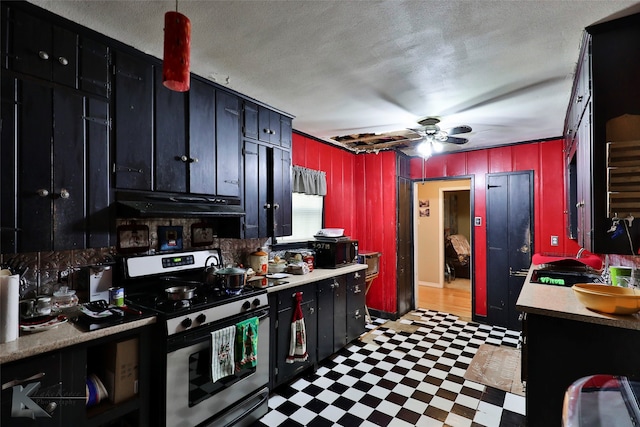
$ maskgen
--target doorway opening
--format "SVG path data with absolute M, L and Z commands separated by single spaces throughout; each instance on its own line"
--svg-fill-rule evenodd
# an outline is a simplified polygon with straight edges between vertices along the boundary
M 414 251 L 416 307 L 454 314 L 465 320 L 472 320 L 473 280 L 472 249 L 472 212 L 471 179 L 451 179 L 447 180 L 433 180 L 414 183 L 414 206 L 418 206 L 414 213 Z

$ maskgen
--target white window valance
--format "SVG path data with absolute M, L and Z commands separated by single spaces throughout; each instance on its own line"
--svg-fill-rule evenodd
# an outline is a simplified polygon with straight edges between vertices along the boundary
M 326 173 L 323 171 L 319 171 L 306 168 L 299 166 L 292 166 L 292 177 L 293 181 L 292 190 L 294 192 L 312 195 L 318 195 L 322 196 L 326 195 L 327 190 L 326 181 Z

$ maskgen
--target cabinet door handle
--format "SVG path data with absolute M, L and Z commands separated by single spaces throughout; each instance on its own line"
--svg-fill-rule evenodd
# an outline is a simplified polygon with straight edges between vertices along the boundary
M 270 209 L 271 208 L 271 204 L 267 203 L 264 205 L 265 210 L 266 209 Z
M 41 188 L 36 191 L 36 194 L 41 197 L 47 197 L 49 195 L 49 191 L 47 189 Z
M 184 162 L 182 163 L 187 163 L 189 159 L 186 155 L 182 155 L 180 156 L 176 156 L 175 159 Z
M 62 56 L 58 58 L 59 63 L 64 66 L 68 65 L 69 61 L 64 57 L 63 58 Z
M 192 158 L 191 157 L 189 161 L 192 163 L 198 163 L 199 161 L 200 160 L 196 157 Z
M 70 194 L 69 191 L 63 188 L 62 188 L 60 192 L 60 198 L 65 199 L 66 199 L 70 198 Z
M 581 95 L 576 98 L 576 103 L 582 102 L 583 98 L 583 96 Z
M 314 307 L 310 307 L 309 310 L 310 314 L 313 314 L 315 310 Z
M 39 51 L 38 54 L 39 57 L 44 60 L 48 60 L 49 58 L 49 54 L 47 52 L 43 51 Z
M 278 203 L 274 203 L 273 206 L 274 209 L 278 209 L 279 208 L 279 204 Z
M 361 277 L 359 273 L 360 272 L 356 272 L 354 275 L 354 279 L 355 277 L 356 279 Z

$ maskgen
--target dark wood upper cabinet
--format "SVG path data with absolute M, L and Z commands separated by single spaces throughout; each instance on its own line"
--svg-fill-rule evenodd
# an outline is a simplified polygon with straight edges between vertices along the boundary
M 640 201 L 630 193 L 625 203 L 624 212 L 612 212 L 610 208 L 609 169 L 607 163 L 607 147 L 610 142 L 619 142 L 639 139 L 634 133 L 614 131 L 617 122 L 628 120 L 628 130 L 638 126 L 640 114 L 637 101 L 640 96 L 640 86 L 637 82 L 640 71 L 640 57 L 636 54 L 640 46 L 640 13 L 589 27 L 585 31 L 564 128 L 565 148 L 567 174 L 568 216 L 567 227 L 569 237 L 575 238 L 580 246 L 594 253 L 611 253 L 635 255 L 640 247 L 640 224 L 635 220 L 627 228 L 624 220 L 619 223 L 622 233 L 613 233 L 614 217 L 625 218 L 630 214 L 640 213 Z
M 255 142 L 245 141 L 243 150 L 244 168 L 244 193 L 243 197 L 245 213 L 244 222 L 244 238 L 258 238 L 270 236 L 270 230 L 268 226 L 268 198 L 269 179 L 264 178 L 269 176 L 268 169 L 268 162 L 269 148 L 263 144 L 259 144 Z
M 115 187 L 119 189 L 140 190 L 152 190 L 153 110 L 153 65 L 141 58 L 118 51 L 113 53 L 114 63 L 114 91 L 112 100 L 114 115 L 113 133 L 114 137 L 114 162 L 113 167 Z
M 288 236 L 292 234 L 292 201 L 291 178 L 291 155 L 290 151 L 273 148 L 271 159 L 272 183 L 270 191 L 272 204 L 271 215 L 271 221 L 273 228 L 273 236 L 277 237 L 282 236 Z
M 29 75 L 76 88 L 76 79 L 78 36 L 74 33 L 16 8 L 9 6 L 7 10 L 7 25 L 9 30 L 6 44 L 8 68 L 18 73 Z
M 26 2 L 6 1 L 1 4 L 2 91 L 0 161 L 1 253 L 107 247 L 113 244 L 115 211 L 111 205 L 115 191 L 150 192 L 205 195 L 243 204 L 250 213 L 244 228 L 246 237 L 282 236 L 291 234 L 291 117 L 270 109 L 239 94 L 194 75 L 190 91 L 183 93 L 171 91 L 162 85 L 160 60 Z M 236 237 L 240 232 L 240 218 L 234 218 L 229 236 Z M 243 137 L 252 144 L 247 144 L 248 154 L 242 157 Z
M 21 80 L 3 76 L 3 88 L 13 88 L 13 95 L 6 93 L 2 96 L 12 96 L 15 102 L 9 112 L 3 113 L 3 119 L 10 116 L 16 126 L 2 132 L 2 154 L 14 159 L 13 165 L 3 165 L 1 202 L 3 207 L 2 226 L 2 253 L 79 249 L 93 247 L 108 246 L 110 242 L 109 218 L 107 212 L 110 201 L 108 139 L 109 110 L 107 102 L 88 98 L 75 91 L 59 88 L 51 88 L 30 80 Z M 88 192 L 90 184 L 103 191 Z
M 251 102 L 245 101 L 243 105 L 243 133 L 244 137 L 258 140 L 258 125 L 259 127 L 258 118 L 258 106 Z
M 189 163 L 193 161 L 189 155 L 187 140 L 186 112 L 187 108 L 187 93 L 173 91 L 165 87 L 162 82 L 162 67 L 158 65 L 155 69 L 155 108 L 154 112 L 155 138 L 155 190 L 170 192 L 187 192 L 187 171 Z
M 105 44 L 97 42 L 87 37 L 80 36 L 79 61 L 79 80 L 78 85 L 81 90 L 97 94 L 107 98 L 110 97 L 111 92 L 110 71 L 110 48 Z
M 219 90 L 216 93 L 216 153 L 217 161 L 216 174 L 217 188 L 216 195 L 221 196 L 236 197 L 240 197 L 240 172 L 241 150 L 240 123 L 240 99 L 235 95 Z
M 292 118 L 282 115 L 280 117 L 280 144 L 283 148 L 290 149 L 292 142 Z
M 244 238 L 277 237 L 291 235 L 292 231 L 291 172 L 291 155 L 289 151 L 259 143 L 245 140 L 243 149 L 244 167 L 244 190 L 243 197 L 245 210 L 244 227 Z
M 257 139 L 262 142 L 282 147 L 286 149 L 291 149 L 292 123 L 292 118 L 272 110 L 264 106 L 260 106 L 251 102 L 245 101 L 243 108 L 244 117 L 243 120 L 243 134 L 245 138 Z
M 189 160 L 188 164 L 189 172 L 189 184 L 190 192 L 204 194 L 216 194 L 216 167 L 217 163 L 216 148 L 216 91 L 214 87 L 198 80 L 192 79 L 189 94 Z

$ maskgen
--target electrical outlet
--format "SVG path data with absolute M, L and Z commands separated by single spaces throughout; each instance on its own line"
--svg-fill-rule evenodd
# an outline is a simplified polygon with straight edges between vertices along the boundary
M 558 246 L 559 243 L 558 236 L 551 236 L 551 246 Z

